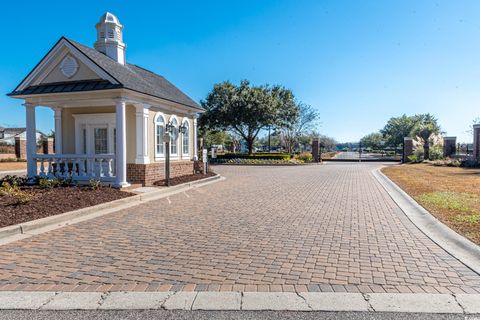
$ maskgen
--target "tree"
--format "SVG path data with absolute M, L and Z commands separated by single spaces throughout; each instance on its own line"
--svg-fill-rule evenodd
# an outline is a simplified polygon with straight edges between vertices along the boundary
M 405 114 L 400 117 L 392 117 L 387 123 L 384 128 L 380 130 L 380 132 L 386 140 L 386 145 L 396 148 L 401 145 L 403 146 L 404 138 L 410 136 L 413 129 L 418 122 L 418 116 L 406 116 Z
M 372 150 L 377 150 L 382 147 L 383 138 L 384 138 L 382 134 L 377 132 L 375 132 L 367 135 L 362 138 L 361 138 L 360 142 L 362 146 L 362 147 L 369 148 L 374 149 Z
M 214 85 L 213 89 L 201 104 L 207 111 L 200 117 L 199 126 L 214 130 L 226 130 L 234 132 L 243 138 L 247 142 L 249 155 L 252 153 L 254 140 L 262 129 L 268 126 L 280 127 L 285 125 L 292 121 L 298 114 L 297 106 L 295 105 L 293 93 L 291 91 L 280 86 L 251 86 L 248 80 L 242 80 L 238 87 L 228 81 Z
M 334 138 L 324 135 L 315 135 L 320 138 L 320 146 L 326 150 L 332 150 L 336 149 L 337 142 Z
M 222 131 L 205 130 L 201 130 L 200 133 L 204 140 L 204 145 L 208 147 L 212 146 L 213 145 L 224 145 L 224 146 L 231 142 L 231 138 L 228 132 Z
M 436 118 L 431 114 L 427 113 L 428 114 L 418 115 L 418 121 L 412 131 L 412 135 L 416 136 L 423 143 L 424 153 L 424 159 L 429 159 L 430 154 L 429 153 L 430 145 L 432 137 L 441 133 L 441 129 L 438 123 Z
M 479 124 L 480 124 L 480 117 L 477 117 L 472 120 L 472 124 L 470 125 L 468 131 L 467 129 L 466 133 L 473 134 L 474 132 L 473 126 Z
M 317 110 L 310 105 L 299 102 L 297 105 L 299 111 L 296 117 L 289 124 L 287 121 L 285 126 L 278 128 L 281 132 L 282 136 L 285 146 L 289 153 L 292 153 L 299 141 L 303 136 L 308 136 L 308 131 L 311 131 L 318 123 L 320 116 Z M 305 144 L 306 139 L 303 139 L 302 143 Z

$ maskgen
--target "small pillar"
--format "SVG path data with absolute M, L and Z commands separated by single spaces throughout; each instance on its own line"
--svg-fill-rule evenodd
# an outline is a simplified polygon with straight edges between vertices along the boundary
M 473 142 L 473 155 L 476 160 L 480 160 L 480 124 L 476 124 L 474 125 L 473 126 L 473 133 L 474 137 Z
M 17 159 L 26 160 L 27 158 L 27 154 L 26 139 L 22 137 L 15 137 L 15 151 L 16 157 Z
M 413 139 L 410 137 L 404 137 L 403 154 L 402 162 L 405 163 L 410 162 L 409 156 L 413 155 Z
M 50 137 L 46 138 L 44 138 L 42 142 L 42 147 L 44 155 L 45 154 L 53 154 L 54 152 L 54 139 Z
M 456 154 L 456 137 L 444 137 L 443 140 L 443 156 L 445 157 L 449 157 Z
M 313 155 L 314 162 L 320 162 L 320 143 L 319 138 L 314 138 L 312 142 L 312 157 Z

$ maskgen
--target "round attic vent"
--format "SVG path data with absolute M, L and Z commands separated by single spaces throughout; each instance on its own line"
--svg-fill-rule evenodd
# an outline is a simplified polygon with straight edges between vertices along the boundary
M 60 65 L 60 69 L 64 75 L 68 78 L 71 78 L 77 72 L 78 68 L 78 64 L 76 60 L 76 59 L 69 55 L 62 60 L 62 61 Z

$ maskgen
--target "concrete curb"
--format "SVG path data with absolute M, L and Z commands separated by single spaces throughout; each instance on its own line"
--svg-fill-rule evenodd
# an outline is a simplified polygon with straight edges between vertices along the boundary
M 219 175 L 174 186 L 156 191 L 150 192 L 108 202 L 93 206 L 72 211 L 27 222 L 5 227 L 0 229 L 0 245 L 22 239 L 33 235 L 42 233 L 68 225 L 91 219 L 123 209 L 129 208 L 138 205 L 143 202 L 146 202 L 163 198 L 195 188 L 201 187 L 216 182 L 226 179 Z
M 391 197 L 413 224 L 434 242 L 473 271 L 480 275 L 480 247 L 457 233 L 438 220 L 391 180 L 378 169 L 372 171 L 375 177 Z
M 464 294 L 460 295 L 442 294 L 389 294 L 331 293 L 311 292 L 307 293 L 281 292 L 154 292 L 40 292 L 5 291 L 0 293 L 0 310 L 11 310 L 15 309 L 32 310 L 127 310 L 138 309 L 195 310 L 224 310 L 237 311 L 244 310 L 267 311 L 333 311 L 430 313 L 475 314 L 480 312 L 480 294 Z

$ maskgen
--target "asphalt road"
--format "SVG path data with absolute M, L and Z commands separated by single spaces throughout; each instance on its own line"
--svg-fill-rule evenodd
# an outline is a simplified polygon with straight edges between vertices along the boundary
M 81 320 L 100 319 L 104 320 L 117 319 L 133 320 L 142 319 L 165 319 L 206 320 L 210 319 L 231 320 L 241 319 L 258 320 L 289 319 L 310 320 L 364 320 L 368 319 L 379 320 L 480 320 L 480 315 L 474 316 L 467 316 L 460 314 L 455 315 L 433 314 L 395 313 L 342 312 L 281 312 L 265 311 L 261 312 L 235 311 L 177 311 L 155 310 L 108 311 L 13 311 L 0 311 L 0 320 L 66 320 L 70 319 Z

